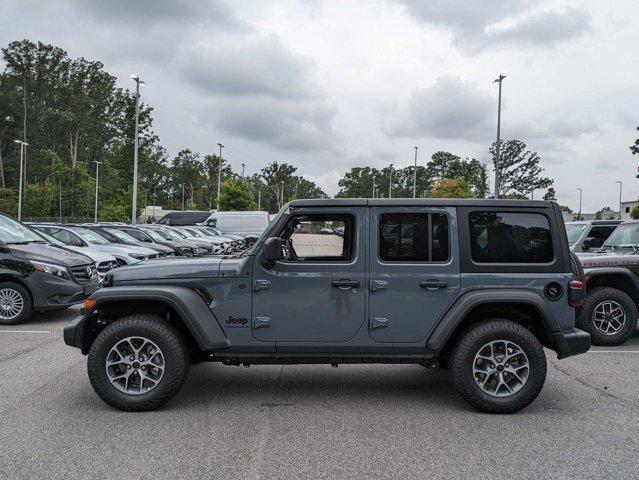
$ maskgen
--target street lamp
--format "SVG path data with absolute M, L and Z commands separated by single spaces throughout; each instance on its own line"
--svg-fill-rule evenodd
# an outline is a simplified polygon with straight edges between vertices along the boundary
M 218 168 L 218 172 L 217 195 L 217 205 L 216 207 L 219 212 L 220 209 L 220 199 L 221 183 L 222 161 L 222 150 L 225 146 L 221 143 L 218 142 L 217 144 L 219 147 Z
M 21 222 L 22 198 L 23 183 L 24 159 L 25 150 L 28 143 L 18 139 L 13 142 L 19 144 L 20 144 L 20 165 L 19 182 L 18 203 L 17 220 Z
M 500 174 L 499 170 L 500 166 L 500 134 L 501 112 L 502 81 L 508 75 L 500 74 L 498 78 L 493 81 L 499 84 L 498 104 L 497 131 L 497 139 L 495 155 L 495 199 L 499 198 L 500 178 Z
M 377 178 L 373 177 L 373 184 L 372 197 L 373 199 L 376 198 L 376 187 L 377 187 L 376 183 L 376 179 Z
M 622 181 L 617 181 L 615 182 L 619 184 L 619 218 L 621 221 L 622 217 Z
M 389 199 L 392 198 L 392 178 L 393 168 L 393 164 L 391 163 L 389 167 Z
M 185 205 L 185 184 L 183 183 L 181 184 L 182 188 L 182 205 L 181 210 L 184 211 Z
M 579 192 L 579 211 L 577 220 L 581 220 L 582 208 L 582 196 L 583 192 L 582 188 L 577 188 L 577 189 Z
M 146 83 L 140 79 L 138 75 L 134 74 L 129 75 L 136 82 L 135 119 L 134 150 L 134 164 L 132 198 L 132 218 L 131 223 L 135 226 L 137 218 L 137 188 L 138 166 L 139 129 L 139 94 L 140 86 L 146 85 Z
M 245 164 L 243 163 L 241 163 L 242 169 L 242 180 L 244 181 Z
M 98 223 L 98 195 L 99 173 L 99 165 L 103 162 L 97 161 L 93 161 L 96 165 L 96 173 L 95 198 L 94 219 L 94 223 Z
M 414 172 L 413 179 L 413 199 L 417 198 L 416 197 L 416 184 L 417 164 L 417 152 L 419 147 L 415 146 L 414 148 L 415 152 Z

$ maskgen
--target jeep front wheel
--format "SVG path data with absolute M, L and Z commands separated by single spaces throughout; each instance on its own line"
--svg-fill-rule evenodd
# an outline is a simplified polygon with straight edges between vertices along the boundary
M 591 336 L 592 344 L 606 346 L 617 346 L 623 344 L 635 331 L 638 318 L 637 308 L 633 300 L 624 292 L 615 288 L 605 287 L 597 287 L 588 292 L 583 307 L 579 313 L 576 324 L 580 328 L 588 332 Z
M 88 359 L 88 372 L 90 381 L 95 391 L 102 400 L 119 410 L 130 411 L 149 411 L 160 407 L 176 394 L 185 380 L 189 366 L 189 350 L 183 338 L 174 326 L 160 317 L 153 315 L 132 315 L 120 319 L 112 323 L 100 332 L 90 348 Z
M 543 348 L 537 338 L 528 330 L 515 322 L 499 319 L 493 319 L 480 322 L 466 330 L 458 341 L 452 354 L 451 368 L 454 382 L 459 393 L 471 406 L 480 411 L 490 413 L 513 413 L 526 407 L 538 396 L 545 382 L 547 365 Z

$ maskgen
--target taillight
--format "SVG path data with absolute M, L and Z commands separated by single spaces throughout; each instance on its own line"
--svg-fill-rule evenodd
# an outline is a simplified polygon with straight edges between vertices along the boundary
M 575 308 L 579 308 L 583 306 L 586 292 L 584 282 L 577 280 L 571 280 L 569 286 L 569 305 Z

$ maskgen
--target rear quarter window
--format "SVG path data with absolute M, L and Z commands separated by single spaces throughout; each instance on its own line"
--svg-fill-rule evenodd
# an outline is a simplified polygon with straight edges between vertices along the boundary
M 485 211 L 474 211 L 469 213 L 468 219 L 470 240 L 470 252 L 472 261 L 481 264 L 547 264 L 553 262 L 555 257 L 549 220 L 544 214 L 536 213 Z

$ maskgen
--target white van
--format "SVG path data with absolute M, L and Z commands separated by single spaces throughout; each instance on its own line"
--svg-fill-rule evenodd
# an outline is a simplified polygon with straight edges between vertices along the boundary
M 222 231 L 225 234 L 239 235 L 243 237 L 251 237 L 257 239 L 267 227 L 269 223 L 269 219 L 268 212 L 262 211 L 215 211 L 202 224 L 206 226 L 211 226 Z

